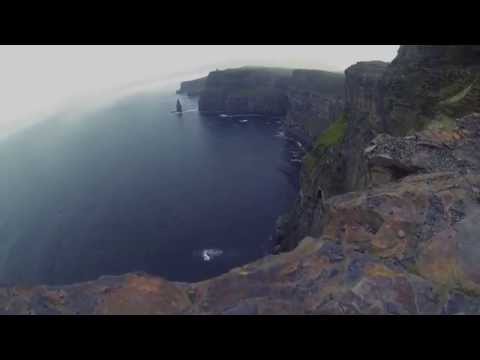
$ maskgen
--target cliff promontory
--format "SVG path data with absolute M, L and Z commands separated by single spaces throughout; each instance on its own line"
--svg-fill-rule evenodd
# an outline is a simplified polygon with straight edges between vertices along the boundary
M 287 100 L 285 92 L 288 85 L 288 80 L 291 75 L 291 70 L 286 69 L 245 67 L 244 68 L 232 69 L 211 72 L 207 77 L 205 87 L 200 96 L 199 103 L 199 109 L 202 113 L 213 114 L 260 114 L 278 116 L 285 115 L 287 108 Z

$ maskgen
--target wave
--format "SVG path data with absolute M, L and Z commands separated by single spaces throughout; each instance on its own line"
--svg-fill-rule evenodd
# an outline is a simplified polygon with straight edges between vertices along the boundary
M 243 117 L 261 117 L 264 115 L 258 114 L 220 114 L 219 117 L 226 118 Z
M 223 254 L 223 251 L 220 249 L 205 249 L 201 251 L 201 253 L 202 259 L 206 262 L 208 262 L 219 256 Z

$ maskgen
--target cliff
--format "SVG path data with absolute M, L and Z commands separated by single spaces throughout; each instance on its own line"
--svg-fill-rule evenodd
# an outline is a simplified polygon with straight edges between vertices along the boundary
M 317 137 L 310 152 L 305 156 L 300 175 L 301 190 L 297 200 L 291 211 L 280 219 L 276 233 L 277 251 L 288 251 L 294 248 L 302 238 L 308 235 L 317 236 L 321 234 L 323 225 L 324 201 L 330 197 L 336 195 L 362 187 L 366 182 L 367 167 L 361 151 L 379 131 L 376 121 L 379 82 L 388 64 L 382 62 L 374 61 L 358 63 L 347 69 L 345 73 L 345 103 L 342 107 L 343 111 L 330 125 L 321 135 Z
M 342 130 L 342 136 L 335 137 L 336 141 L 325 144 L 324 138 L 329 133 L 322 134 L 317 140 L 317 144 L 305 158 L 301 173 L 302 190 L 292 211 L 283 218 L 278 231 L 279 250 L 291 250 L 307 234 L 319 235 L 322 231 L 323 211 L 323 202 L 326 198 L 347 192 L 367 189 L 377 184 L 380 169 L 369 163 L 363 151 L 378 134 L 388 134 L 392 136 L 402 136 L 424 130 L 451 130 L 455 128 L 458 118 L 480 110 L 480 91 L 476 80 L 479 73 L 480 59 L 478 46 L 401 46 L 398 55 L 391 64 L 375 61 L 358 63 L 345 70 L 345 126 L 336 128 Z M 409 170 L 397 168 L 393 165 L 386 178 L 394 180 Z
M 480 110 L 480 89 L 477 79 L 480 74 L 480 46 L 401 46 L 397 56 L 391 64 L 376 62 L 359 63 L 346 70 L 346 110 L 349 123 L 344 146 L 347 169 L 345 191 L 365 189 L 369 184 L 366 163 L 362 152 L 356 150 L 364 148 L 378 133 L 386 133 L 395 136 L 407 135 L 426 129 L 452 129 L 455 125 L 455 119 Z
M 244 67 L 245 68 L 232 69 L 211 72 L 207 78 L 204 91 L 201 94 L 199 101 L 199 109 L 202 113 L 211 114 L 258 114 L 278 116 L 285 115 L 287 108 L 287 103 L 286 90 L 291 71 L 287 69 Z
M 203 77 L 205 78 L 196 79 L 194 80 L 181 82 L 179 91 L 177 89 L 177 94 L 185 94 L 189 96 L 200 96 L 203 91 L 205 87 L 207 77 Z
M 285 117 L 284 126 L 288 135 L 300 141 L 307 147 L 311 146 L 314 138 L 324 131 L 334 119 L 338 118 L 343 110 L 344 104 L 344 83 L 345 79 L 343 74 L 316 70 L 297 70 L 273 68 L 251 67 L 242 68 L 211 72 L 207 78 L 205 87 L 199 99 L 199 110 L 206 114 L 255 114 Z
M 396 59 L 390 64 L 371 62 L 355 64 L 345 72 L 345 109 L 319 132 L 303 162 L 300 194 L 290 214 L 279 221 L 279 253 L 235 269 L 221 276 L 198 283 L 175 283 L 144 274 L 129 274 L 117 277 L 105 277 L 91 282 L 58 287 L 0 288 L 0 313 L 9 313 L 180 314 L 480 314 L 480 244 L 477 240 L 480 220 L 480 102 L 477 78 L 480 63 L 479 46 L 402 46 Z M 292 113 L 302 114 L 299 91 L 292 88 L 289 99 L 298 99 Z M 304 94 L 317 93 L 306 86 Z M 299 83 L 308 82 L 300 73 Z M 220 107 L 225 103 L 212 101 Z
M 350 191 L 364 189 L 367 185 L 367 170 L 361 149 L 364 149 L 373 138 L 377 134 L 384 131 L 381 121 L 379 121 L 378 112 L 379 102 L 382 94 L 380 88 L 383 78 L 385 72 L 388 67 L 388 63 L 377 61 L 370 62 L 361 62 L 349 67 L 346 71 L 346 115 L 348 122 L 344 145 L 345 163 L 346 169 L 345 174 L 344 191 Z
M 288 103 L 288 108 L 284 124 L 287 132 L 291 135 L 299 139 L 307 146 L 311 146 L 314 139 L 324 131 L 334 120 L 339 118 L 343 110 L 344 104 L 344 86 L 345 78 L 343 74 L 316 70 L 293 70 L 287 91 Z

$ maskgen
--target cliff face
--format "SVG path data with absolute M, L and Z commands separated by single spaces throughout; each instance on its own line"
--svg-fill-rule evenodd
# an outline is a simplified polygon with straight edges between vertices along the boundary
M 304 158 L 300 174 L 300 193 L 291 211 L 280 218 L 277 227 L 275 237 L 277 244 L 275 251 L 289 251 L 296 247 L 299 241 L 307 235 L 317 236 L 321 235 L 325 209 L 324 203 L 326 199 L 334 195 L 342 193 L 344 189 L 346 166 L 343 144 L 347 128 L 347 119 L 344 113 L 328 127 L 316 140 L 312 149 Z
M 377 61 L 357 63 L 346 70 L 346 115 L 348 120 L 348 124 L 345 138 L 344 149 L 346 167 L 345 176 L 344 191 L 350 191 L 364 189 L 367 184 L 367 169 L 361 149 L 364 149 L 367 145 L 378 133 L 383 131 L 383 127 L 378 116 L 378 106 L 381 96 L 381 92 L 379 88 L 384 74 L 388 67 L 388 63 Z
M 207 78 L 205 88 L 200 97 L 199 102 L 199 110 L 204 113 L 211 114 L 258 114 L 278 116 L 286 115 L 287 105 L 286 89 L 288 84 L 288 80 L 291 74 L 291 70 L 268 68 L 251 68 L 247 67 L 243 68 L 211 72 Z
M 279 116 L 285 116 L 284 124 L 286 132 L 291 136 L 299 140 L 307 147 L 311 146 L 314 139 L 320 134 L 336 119 L 341 115 L 344 105 L 344 74 L 313 70 L 295 70 L 268 68 L 253 68 L 247 67 L 210 73 L 199 101 L 199 111 L 208 114 L 257 114 Z
M 406 174 L 415 173 L 413 169 L 396 166 L 394 162 L 387 166 L 377 166 L 375 161 L 369 163 L 364 150 L 374 145 L 370 142 L 379 134 L 384 133 L 393 136 L 412 134 L 416 131 L 425 130 L 451 131 L 457 124 L 456 118 L 480 110 L 480 91 L 476 80 L 479 73 L 480 59 L 478 46 L 401 46 L 397 58 L 390 64 L 376 61 L 355 64 L 346 70 L 345 91 L 345 115 L 346 127 L 337 126 L 342 132 L 342 136 L 334 137 L 336 141 L 326 141 L 322 138 L 328 137 L 328 131 L 316 139 L 317 143 L 306 157 L 302 167 L 301 182 L 302 186 L 299 198 L 290 214 L 283 218 L 278 231 L 279 250 L 291 250 L 306 235 L 318 235 L 323 231 L 324 215 L 324 200 L 329 197 L 351 191 L 364 190 L 384 181 L 394 181 Z
M 361 151 L 374 137 L 380 130 L 377 124 L 377 103 L 379 95 L 378 86 L 388 63 L 374 62 L 359 63 L 346 70 L 345 87 L 345 105 L 341 107 L 343 113 L 333 121 L 326 122 L 330 125 L 315 141 L 312 149 L 305 157 L 301 171 L 301 190 L 298 198 L 292 210 L 281 219 L 276 234 L 279 251 L 287 251 L 293 249 L 304 236 L 308 235 L 317 236 L 322 232 L 324 215 L 324 201 L 330 197 L 365 186 L 367 173 L 367 166 Z
M 180 88 L 181 89 L 177 90 L 177 94 L 185 94 L 189 96 L 200 96 L 203 91 L 204 90 L 207 78 L 206 77 L 198 79 L 189 81 L 187 81 L 181 82 Z
M 287 94 L 288 98 L 288 110 L 284 124 L 288 133 L 293 136 L 299 139 L 306 145 L 312 145 L 313 140 L 324 131 L 335 120 L 339 118 L 343 110 L 344 104 L 344 75 L 335 73 L 315 70 L 294 70 L 290 80 Z

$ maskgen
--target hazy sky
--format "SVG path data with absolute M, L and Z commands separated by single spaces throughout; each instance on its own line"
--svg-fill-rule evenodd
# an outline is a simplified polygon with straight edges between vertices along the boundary
M 358 61 L 375 60 L 392 61 L 399 47 L 394 45 L 326 45 L 322 46 L 286 45 L 192 45 L 124 46 L 13 46 L 1 45 L 0 50 L 0 136 L 23 125 L 27 122 L 66 104 L 78 102 L 80 98 L 89 99 L 98 98 L 119 88 L 137 82 L 152 82 L 165 83 L 168 77 L 176 76 L 174 82 L 181 78 L 189 78 L 194 74 L 202 75 L 217 67 L 248 65 L 264 65 L 304 67 L 341 71 Z

